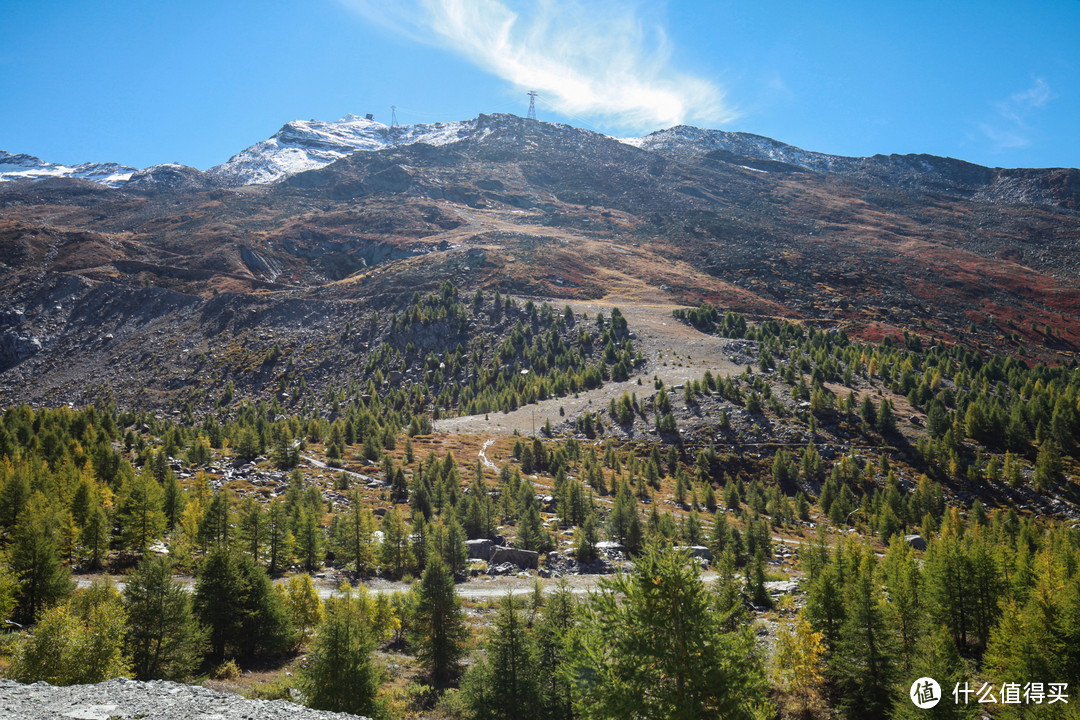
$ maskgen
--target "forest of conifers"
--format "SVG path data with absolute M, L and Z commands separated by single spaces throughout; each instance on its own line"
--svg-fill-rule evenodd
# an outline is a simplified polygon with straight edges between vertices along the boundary
M 595 319 L 480 294 L 464 303 L 449 285 L 392 315 L 395 328 L 460 322 L 461 341 L 439 356 L 387 343 L 372 354 L 354 382 L 313 403 L 238 397 L 226 386 L 214 412 L 163 414 L 112 407 L 7 408 L 0 419 L 0 613 L 13 629 L 2 638 L 4 673 L 19 680 L 77 684 L 115 677 L 228 680 L 253 669 L 275 677 L 247 692 L 379 717 L 560 718 L 980 717 L 1072 717 L 1080 671 L 1080 530 L 1050 511 L 1056 498 L 1076 500 L 1072 481 L 1080 433 L 1080 369 L 1038 366 L 957 346 L 924 347 L 915 335 L 869 346 L 841 333 L 772 320 L 756 323 L 707 305 L 675 315 L 703 332 L 746 340 L 757 356 L 753 365 L 727 378 L 708 374 L 677 389 L 641 376 L 637 391 L 532 437 L 514 437 L 494 470 L 432 431 L 433 416 L 492 413 L 634 377 L 641 360 L 621 312 Z M 602 556 L 610 571 L 586 593 L 551 578 L 504 599 L 463 600 L 460 591 L 474 569 L 465 541 L 495 537 L 548 561 L 550 551 L 584 565 Z M 496 313 L 518 318 L 509 336 L 479 339 L 464 332 L 466 321 Z M 273 494 L 223 480 L 222 468 L 245 466 L 276 480 Z M 908 689 L 922 676 L 937 679 L 944 697 L 931 711 L 914 707 Z M 795 578 L 800 591 L 777 595 L 768 583 Z M 329 571 L 349 583 L 329 589 L 312 579 Z M 796 548 L 797 563 L 781 562 L 776 545 Z M 636 422 L 653 429 L 645 438 L 621 431 Z

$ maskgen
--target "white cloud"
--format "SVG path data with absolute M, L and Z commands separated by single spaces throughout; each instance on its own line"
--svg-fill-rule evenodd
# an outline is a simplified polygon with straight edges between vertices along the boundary
M 452 50 L 483 69 L 522 89 L 538 91 L 542 104 L 566 116 L 587 116 L 631 131 L 647 131 L 683 123 L 726 124 L 737 116 L 716 83 L 671 68 L 671 46 L 661 26 L 645 21 L 635 4 L 610 0 L 537 0 L 517 5 L 505 0 L 408 0 L 394 4 L 392 12 L 370 0 L 340 0 L 367 17 L 412 38 Z
M 990 121 L 981 123 L 980 128 L 984 136 L 992 142 L 998 150 L 1004 150 L 1030 146 L 1031 120 L 1036 111 L 1043 107 L 1055 97 L 1046 81 L 1041 77 L 1035 79 L 1031 87 L 1025 90 L 1014 93 L 1007 99 L 996 104 L 996 117 Z

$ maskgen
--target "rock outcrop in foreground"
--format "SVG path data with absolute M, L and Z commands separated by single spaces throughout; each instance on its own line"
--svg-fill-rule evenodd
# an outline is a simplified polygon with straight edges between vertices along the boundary
M 249 700 L 238 695 L 214 691 L 203 687 L 163 681 L 141 682 L 123 679 L 116 679 L 93 685 L 55 687 L 43 682 L 27 685 L 6 679 L 0 679 L 0 719 L 37 720 L 71 718 L 77 720 L 100 720 L 146 718 L 157 720 L 234 720 L 249 719 L 270 720 L 358 720 L 353 715 L 315 710 L 284 701 Z

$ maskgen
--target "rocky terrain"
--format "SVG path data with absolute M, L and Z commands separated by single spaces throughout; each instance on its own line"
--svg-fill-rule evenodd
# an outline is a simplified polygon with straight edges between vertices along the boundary
M 463 537 L 451 571 L 478 649 L 504 595 L 563 587 L 582 599 L 616 569 L 639 565 L 643 538 L 688 549 L 710 584 L 727 589 L 766 648 L 815 592 L 831 547 L 867 541 L 860 568 L 871 603 L 876 559 L 911 546 L 928 555 L 898 560 L 943 589 L 926 592 L 928 617 L 966 617 L 968 599 L 944 591 L 959 586 L 986 593 L 979 607 L 1004 609 L 1004 578 L 1032 577 L 1030 550 L 1076 547 L 1041 527 L 1076 528 L 1080 505 L 1076 360 L 1080 347 L 1078 170 L 989 169 L 931 156 L 834 157 L 745 134 L 680 127 L 629 140 L 500 114 L 463 122 L 391 128 L 367 118 L 295 122 L 206 172 L 175 163 L 143 169 L 53 165 L 25 156 L 0 155 L 0 445 L 11 461 L 0 466 L 1 531 L 19 539 L 46 525 L 37 486 L 74 529 L 66 560 L 85 589 L 105 570 L 126 590 L 136 554 L 168 553 L 187 588 L 214 545 L 253 535 L 252 555 L 260 556 L 259 523 L 286 515 L 283 556 L 252 558 L 283 583 L 309 572 L 323 600 L 353 580 L 386 601 L 425 573 L 439 538 Z M 339 717 L 185 685 L 123 681 L 58 688 L 0 681 L 0 717 L 138 718 Z M 444 718 L 415 648 L 389 630 L 376 655 L 388 671 L 384 695 L 409 716 Z M 276 697 L 294 697 L 312 657 L 295 650 L 250 664 L 232 689 L 253 693 L 272 674 Z M 955 581 L 929 546 L 973 554 L 994 532 L 1003 582 Z M 161 528 L 138 545 L 133 502 L 159 482 L 173 500 L 160 500 Z M 986 625 L 954 634 L 961 653 L 980 652 L 997 641 Z M 64 675 L 20 675 L 17 653 L 4 671 L 27 680 Z M 202 656 L 189 675 L 211 672 L 218 661 Z M 886 576 L 895 603 L 904 588 Z M 475 652 L 468 673 L 484 671 Z
M 125 679 L 116 679 L 93 685 L 55 687 L 43 682 L 27 685 L 0 678 L 0 717 L 23 720 L 50 720 L 54 718 L 71 718 L 75 720 L 134 720 L 140 718 L 153 718 L 157 720 L 201 720 L 212 718 L 223 720 L 239 720 L 249 718 L 264 720 L 308 720 L 357 719 L 355 715 L 315 710 L 284 701 L 249 700 L 237 694 L 218 692 L 204 687 L 164 681 L 139 682 Z
M 680 127 L 627 142 L 580 129 L 497 114 L 462 123 L 392 128 L 356 116 L 334 123 L 298 122 L 208 173 L 173 164 L 137 171 L 119 188 L 75 177 L 0 183 L 0 401 L 52 403 L 108 398 L 168 407 L 189 398 L 213 360 L 248 367 L 243 392 L 266 398 L 280 372 L 256 360 L 277 345 L 296 358 L 293 367 L 310 384 L 348 376 L 355 356 L 341 347 L 362 320 L 402 309 L 415 290 L 432 290 L 446 278 L 463 288 L 565 301 L 678 306 L 706 301 L 755 317 L 783 317 L 843 327 L 852 336 L 875 342 L 909 328 L 925 337 L 1052 363 L 1073 362 L 1080 342 L 1077 170 L 1000 170 L 924 156 L 840 158 L 812 153 L 756 136 Z

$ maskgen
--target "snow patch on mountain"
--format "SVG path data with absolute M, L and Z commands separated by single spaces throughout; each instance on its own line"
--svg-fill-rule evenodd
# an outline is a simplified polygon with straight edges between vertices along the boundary
M 126 182 L 137 169 L 115 163 L 99 163 L 91 162 L 74 165 L 70 165 L 48 162 L 27 154 L 13 154 L 0 150 L 0 181 L 33 180 L 41 180 L 51 178 L 83 178 L 111 187 L 119 187 Z
M 747 133 L 731 132 L 680 125 L 675 127 L 658 131 L 643 137 L 633 138 L 618 138 L 621 142 L 643 149 L 678 156 L 699 156 L 720 150 L 747 157 L 785 163 L 806 169 L 824 172 L 850 170 L 860 159 L 825 154 L 808 151 L 762 136 Z
M 226 162 L 207 171 L 210 177 L 222 184 L 232 186 L 273 183 L 291 174 L 320 168 L 356 152 L 382 150 L 392 147 L 422 142 L 434 145 L 445 145 L 465 139 L 476 128 L 477 120 L 389 127 L 375 120 L 350 114 L 337 121 L 299 120 L 288 123 L 271 138 L 255 144 L 234 156 Z

